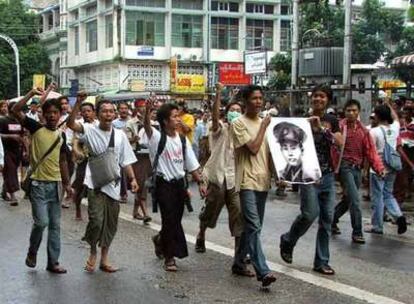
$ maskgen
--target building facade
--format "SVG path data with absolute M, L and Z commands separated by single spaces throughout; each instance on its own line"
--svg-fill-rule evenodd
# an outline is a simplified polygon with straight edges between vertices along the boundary
M 269 58 L 278 52 L 288 51 L 290 47 L 290 5 L 279 0 L 269 1 L 240 0 L 235 1 L 187 0 L 72 0 L 61 4 L 65 5 L 66 20 L 67 30 L 67 58 L 60 62 L 62 68 L 70 72 L 78 81 L 80 86 L 90 92 L 103 93 L 107 92 L 134 91 L 163 93 L 192 94 L 200 95 L 208 85 L 208 80 L 216 73 L 210 71 L 215 64 L 222 62 L 243 62 L 245 51 L 267 48 Z M 171 71 L 176 69 L 177 82 L 172 85 Z M 177 62 L 176 68 L 171 69 L 171 62 Z

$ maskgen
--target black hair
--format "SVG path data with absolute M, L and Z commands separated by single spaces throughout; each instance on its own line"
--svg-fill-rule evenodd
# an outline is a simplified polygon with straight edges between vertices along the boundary
M 232 101 L 228 103 L 225 108 L 225 114 L 227 114 L 229 110 L 233 105 L 237 105 L 240 106 L 242 113 L 244 112 L 244 108 L 242 104 L 240 102 L 236 101 Z
M 303 143 L 306 139 L 306 135 L 303 129 L 296 125 L 288 122 L 284 122 L 277 124 L 273 129 L 273 133 L 275 137 L 281 146 L 287 142 L 291 142 L 292 140 L 286 138 L 288 134 L 292 134 L 294 138 L 298 143 L 301 149 L 303 149 Z
M 263 90 L 261 86 L 255 85 L 248 85 L 242 89 L 242 91 L 241 95 L 243 103 L 245 103 L 246 104 L 248 100 L 255 90 L 256 91 L 260 91 L 263 95 Z
M 61 95 L 63 96 L 58 97 L 57 100 L 60 104 L 62 100 L 64 100 L 68 101 L 69 104 L 69 100 L 67 96 Z
M 182 109 L 184 113 L 188 113 L 189 109 L 188 111 L 188 107 L 185 101 L 179 101 L 175 104 L 177 105 L 177 109 L 182 108 Z
M 379 122 L 380 121 L 385 121 L 391 124 L 393 123 L 393 119 L 392 117 L 390 108 L 386 105 L 379 105 L 375 108 L 374 112 Z
M 92 107 L 91 108 L 93 112 L 95 110 L 95 108 L 94 104 L 93 104 L 89 102 L 85 102 L 81 104 L 80 109 L 81 109 L 86 106 Z
M 317 92 L 324 92 L 327 96 L 329 101 L 331 101 L 333 96 L 333 92 L 331 88 L 327 85 L 323 84 L 321 84 L 316 86 L 312 89 L 311 96 L 312 96 Z
M 45 101 L 41 108 L 42 108 L 42 112 L 45 113 L 52 107 L 56 107 L 60 113 L 62 110 L 61 101 L 62 100 L 58 98 L 58 99 L 53 98 Z
M 99 101 L 96 106 L 96 111 L 97 115 L 99 114 L 101 107 L 104 104 L 109 104 L 113 105 L 113 102 L 111 100 L 105 99 L 103 99 Z
M 351 99 L 347 101 L 344 106 L 344 110 L 347 110 L 345 109 L 351 106 L 357 106 L 357 107 L 360 112 L 361 108 L 361 105 L 359 101 L 354 99 Z
M 130 105 L 125 101 L 122 101 L 118 103 L 117 107 L 118 111 L 121 105 L 125 105 L 129 108 L 127 109 L 130 109 Z
M 165 127 L 165 120 L 167 120 L 170 118 L 172 110 L 179 110 L 178 106 L 175 104 L 167 103 L 169 104 L 164 104 L 158 109 L 157 114 L 157 119 L 162 131 Z

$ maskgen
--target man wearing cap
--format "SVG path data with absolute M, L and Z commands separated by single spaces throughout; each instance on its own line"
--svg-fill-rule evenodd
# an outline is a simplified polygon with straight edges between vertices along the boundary
M 149 154 L 149 150 L 145 142 L 142 141 L 143 133 L 145 132 L 144 127 L 144 120 L 146 109 L 146 99 L 137 99 L 134 103 L 134 113 L 137 114 L 126 123 L 126 134 L 133 148 L 138 161 L 132 165 L 138 183 L 140 187 L 136 194 L 133 211 L 133 219 L 142 220 L 146 224 L 152 220 L 147 211 L 147 199 L 148 189 L 146 185 L 146 180 L 150 177 L 152 170 Z
M 32 101 L 30 103 L 30 109 L 28 113 L 26 113 L 26 116 L 38 122 L 39 122 L 38 108 L 38 104 L 39 104 L 37 100 L 32 99 Z

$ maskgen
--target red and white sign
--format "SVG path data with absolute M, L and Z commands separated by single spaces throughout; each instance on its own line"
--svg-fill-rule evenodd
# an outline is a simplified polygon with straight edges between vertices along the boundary
M 244 69 L 244 64 L 242 63 L 220 63 L 219 66 L 219 82 L 223 84 L 223 85 L 232 86 L 248 85 L 251 84 L 251 77 L 250 75 L 246 75 Z

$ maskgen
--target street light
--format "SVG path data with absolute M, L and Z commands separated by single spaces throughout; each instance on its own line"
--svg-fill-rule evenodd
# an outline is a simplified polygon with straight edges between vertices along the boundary
M 17 97 L 20 97 L 20 72 L 19 55 L 19 51 L 17 46 L 13 39 L 6 35 L 2 34 L 0 34 L 0 38 L 5 40 L 12 48 L 14 52 L 15 56 L 16 69 L 17 79 Z

